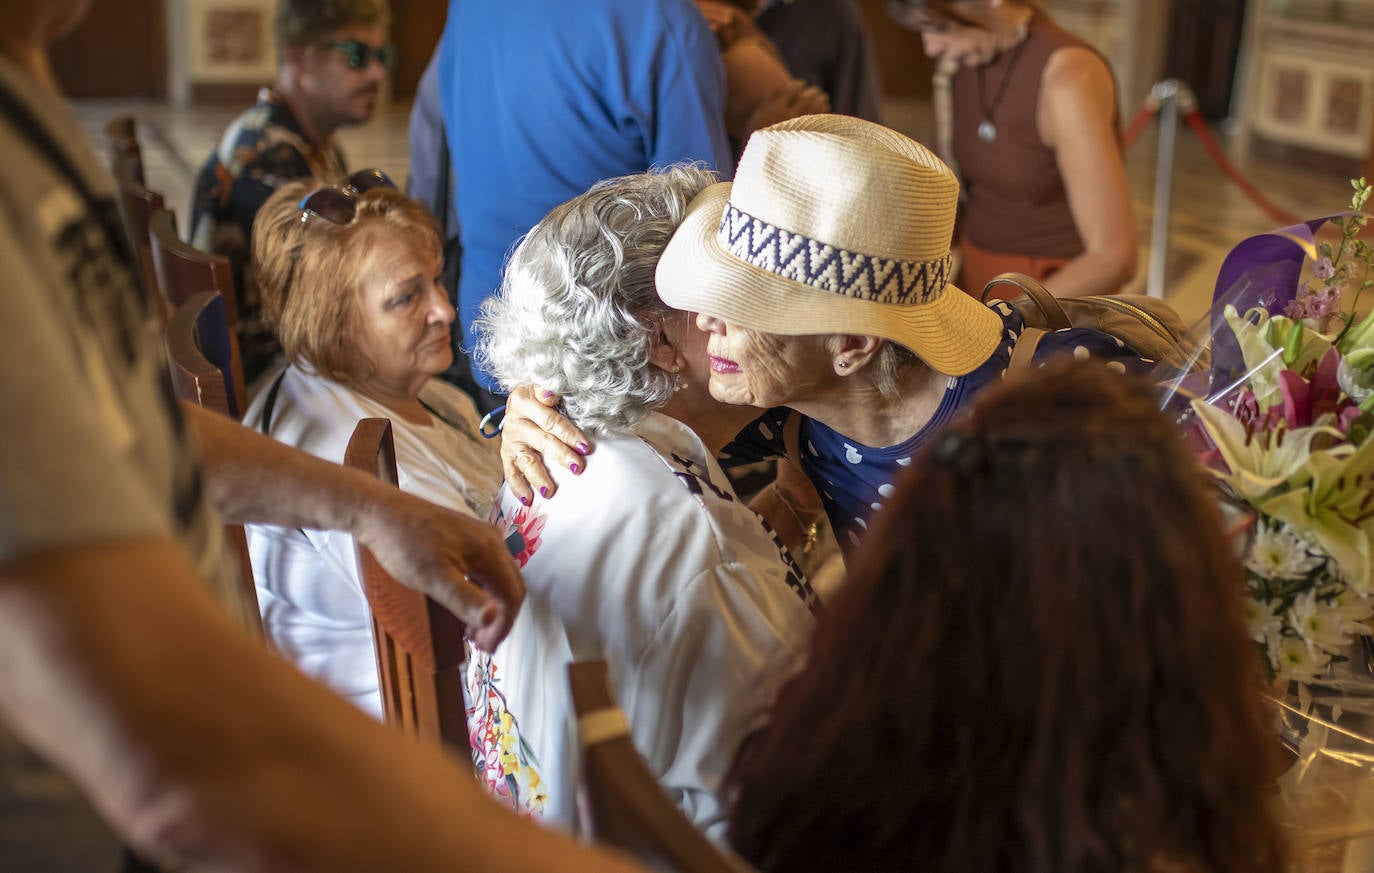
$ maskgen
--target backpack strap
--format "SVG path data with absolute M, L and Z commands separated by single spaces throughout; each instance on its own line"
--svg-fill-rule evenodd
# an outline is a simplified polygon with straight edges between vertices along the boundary
M 1025 327 L 1020 334 L 1015 342 L 1005 374 L 1009 378 L 1021 377 L 1030 371 L 1036 351 L 1040 342 L 1049 332 L 1041 328 Z
M 1046 328 L 1051 331 L 1072 327 L 1070 319 L 1052 292 L 1036 279 L 1021 273 L 1007 272 L 994 277 L 984 288 L 981 298 L 985 303 L 993 287 L 1000 285 L 1009 285 L 1017 289 L 1030 299 L 1043 315 Z

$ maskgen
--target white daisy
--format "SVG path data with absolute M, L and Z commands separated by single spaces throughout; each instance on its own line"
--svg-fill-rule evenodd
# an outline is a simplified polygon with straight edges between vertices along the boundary
M 1251 597 L 1245 597 L 1244 603 L 1247 625 L 1251 637 L 1255 642 L 1264 643 L 1268 638 L 1279 636 L 1282 626 L 1282 622 L 1278 614 L 1282 606 L 1281 602 L 1276 600 L 1261 602 Z
M 1340 607 L 1319 601 L 1312 590 L 1297 596 L 1288 614 L 1289 624 L 1305 639 L 1330 653 L 1350 645 L 1352 624 L 1342 618 Z
M 1268 647 L 1272 665 L 1276 676 L 1305 683 L 1314 682 L 1326 668 L 1329 662 L 1329 656 L 1307 640 L 1293 636 L 1270 638 Z
M 1276 579 L 1296 579 L 1305 577 L 1309 572 L 1322 564 L 1324 558 L 1314 553 L 1312 545 L 1288 526 L 1280 524 L 1272 526 L 1263 523 L 1257 524 L 1249 555 L 1245 562 L 1245 566 L 1263 578 Z

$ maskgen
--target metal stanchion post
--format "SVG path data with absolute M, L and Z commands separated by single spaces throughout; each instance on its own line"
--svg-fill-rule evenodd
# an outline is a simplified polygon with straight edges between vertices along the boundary
M 1168 237 L 1172 190 L 1173 153 L 1177 134 L 1177 108 L 1174 100 L 1177 90 L 1177 81 L 1170 79 L 1156 83 L 1151 90 L 1150 99 L 1160 104 L 1156 170 L 1149 261 L 1147 273 L 1147 292 L 1149 296 L 1162 299 L 1168 250 Z
M 1164 295 L 1170 226 L 1173 169 L 1180 111 L 1187 112 L 1195 106 L 1195 99 L 1187 85 L 1177 79 L 1168 79 L 1154 84 L 1148 101 L 1159 106 L 1159 131 L 1151 237 L 1147 281 L 1147 293 L 1152 297 L 1162 299 Z

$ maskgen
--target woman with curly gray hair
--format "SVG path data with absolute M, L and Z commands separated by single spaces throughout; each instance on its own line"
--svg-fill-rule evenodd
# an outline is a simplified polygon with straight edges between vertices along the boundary
M 798 666 L 810 628 L 814 594 L 771 532 L 735 495 L 713 456 L 755 413 L 711 399 L 704 337 L 691 316 L 660 303 L 653 283 L 656 263 L 693 197 L 715 180 L 707 170 L 681 166 L 607 181 L 557 208 L 530 232 L 511 257 L 500 292 L 485 303 L 477 328 L 479 361 L 506 386 L 536 382 L 560 393 L 570 419 L 598 436 L 596 469 L 555 472 L 565 494 L 555 501 L 517 497 L 504 487 L 496 521 L 516 546 L 529 594 L 507 641 L 492 656 L 478 655 L 469 665 L 470 730 L 490 789 L 518 810 L 564 827 L 575 826 L 577 757 L 564 666 L 572 660 L 605 659 L 634 741 L 662 783 L 692 820 L 709 831 L 721 818 L 720 782 L 736 746 L 771 701 L 771 692 Z

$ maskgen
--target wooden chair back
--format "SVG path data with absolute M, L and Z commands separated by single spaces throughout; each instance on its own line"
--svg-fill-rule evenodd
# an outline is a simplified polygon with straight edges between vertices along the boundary
M 223 315 L 230 333 L 234 333 L 237 324 L 236 297 L 230 264 L 227 258 L 197 250 L 182 240 L 177 233 L 174 211 L 160 207 L 151 213 L 149 223 L 150 251 L 159 292 L 165 308 L 172 313 L 202 291 L 217 293 L 223 301 Z M 236 354 L 224 365 L 234 396 L 241 399 L 239 404 L 240 412 L 246 408 L 246 386 L 241 358 Z
M 165 206 L 163 196 L 147 187 L 140 145 L 136 133 L 134 117 L 125 115 L 114 118 L 105 126 L 102 138 L 109 153 L 111 172 L 118 185 L 119 193 L 117 204 L 125 229 L 139 262 L 144 281 L 150 291 L 156 292 L 158 288 L 151 250 L 149 227 L 152 212 Z M 164 304 L 162 310 L 164 325 L 171 316 L 172 309 Z
M 204 291 L 193 295 L 175 311 L 166 328 L 166 342 L 169 367 L 174 390 L 178 397 L 236 420 L 241 418 L 244 406 L 229 373 L 235 366 L 241 368 L 236 338 L 228 326 L 223 298 L 214 292 Z
M 471 759 L 466 719 L 463 676 L 465 626 L 456 616 L 426 596 L 402 585 L 386 572 L 365 547 L 358 546 L 360 577 L 371 609 L 385 721 L 427 741 L 446 746 Z M 346 449 L 345 464 L 364 471 L 394 485 L 399 481 L 390 420 L 371 418 L 360 420 Z
M 170 318 L 173 309 L 167 305 L 158 284 L 151 248 L 150 225 L 152 213 L 165 207 L 163 196 L 132 180 L 117 179 L 119 188 L 118 207 L 125 229 L 138 261 L 146 287 L 160 299 L 164 301 L 161 309 L 165 325 Z
M 241 417 L 240 393 L 236 394 L 227 372 L 237 366 L 241 371 L 236 340 L 225 319 L 223 298 L 212 292 L 202 292 L 193 296 L 174 312 L 166 328 L 165 342 L 174 394 L 180 399 L 236 420 Z M 224 525 L 227 545 L 239 557 L 241 593 L 256 615 L 259 609 L 244 528 L 240 525 Z
M 626 717 L 615 701 L 604 660 L 570 663 L 568 672 L 582 762 L 583 780 L 579 787 L 590 820 L 583 826 L 592 839 L 621 849 L 655 869 L 668 869 L 682 873 L 754 873 L 753 868 L 737 856 L 712 843 L 688 820 L 661 787 L 632 742 Z
M 143 187 L 146 183 L 140 143 L 137 136 L 137 126 L 133 115 L 121 115 L 113 118 L 104 126 L 102 139 L 107 153 L 112 175 L 117 179 L 127 179 Z
M 225 301 L 225 314 L 230 328 L 237 324 L 237 300 L 229 259 L 221 255 L 200 251 L 183 240 L 178 233 L 174 211 L 166 208 L 151 211 L 149 222 L 150 241 L 155 270 L 161 291 L 174 310 L 200 291 L 212 291 L 221 295 Z

